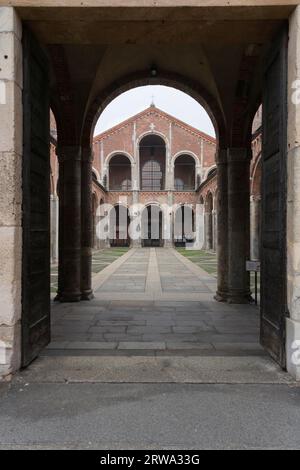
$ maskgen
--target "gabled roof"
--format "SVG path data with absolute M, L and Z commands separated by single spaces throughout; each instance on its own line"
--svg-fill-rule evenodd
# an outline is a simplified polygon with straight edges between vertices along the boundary
M 150 113 L 155 113 L 168 120 L 173 122 L 180 127 L 184 129 L 188 132 L 198 136 L 203 139 L 211 143 L 215 144 L 217 139 L 201 131 L 171 115 L 153 105 L 131 117 L 116 125 L 102 133 L 99 134 L 94 137 L 93 141 L 96 142 L 108 137 L 113 134 L 119 131 L 123 128 L 126 127 L 135 121 Z

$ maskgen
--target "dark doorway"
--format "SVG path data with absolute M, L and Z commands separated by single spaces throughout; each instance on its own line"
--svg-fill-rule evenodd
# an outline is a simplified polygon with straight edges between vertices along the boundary
M 194 229 L 195 231 L 194 222 L 194 211 L 191 207 L 187 205 L 183 205 L 178 208 L 175 213 L 174 224 L 174 243 L 176 247 L 185 247 L 187 243 L 192 243 L 194 240 Z
M 111 209 L 110 214 L 110 247 L 130 247 L 130 240 L 128 231 L 129 229 L 129 221 L 130 223 L 129 213 L 128 209 L 122 205 L 117 205 Z
M 145 208 L 142 215 L 142 247 L 163 247 L 162 227 L 163 219 L 162 212 L 159 206 L 155 205 L 150 205 Z

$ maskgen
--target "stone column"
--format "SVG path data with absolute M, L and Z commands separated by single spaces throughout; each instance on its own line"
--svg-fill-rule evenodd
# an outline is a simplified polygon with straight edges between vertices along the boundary
M 167 200 L 167 205 L 163 207 L 163 231 L 162 235 L 164 239 L 163 242 L 164 242 L 164 246 L 170 248 L 174 246 L 174 216 L 172 208 L 173 208 L 174 200 L 174 195 L 172 191 L 168 191 Z
M 287 362 L 288 371 L 296 378 L 300 381 L 300 143 L 300 102 L 299 98 L 300 62 L 300 7 L 298 6 L 290 18 L 288 56 L 288 166 L 287 222 L 287 254 L 288 270 L 287 285 L 289 318 L 287 320 L 286 344 Z
M 50 200 L 50 214 L 51 224 L 50 222 L 51 230 L 51 263 L 53 264 L 57 264 L 58 260 L 58 232 L 59 234 L 58 226 L 58 222 L 59 212 L 58 208 L 59 206 L 59 202 L 58 198 L 56 194 L 52 194 Z
M 215 208 L 212 213 L 212 227 L 213 231 L 212 238 L 212 250 L 215 251 L 216 251 L 217 247 L 217 212 Z
M 258 196 L 251 196 L 250 203 L 250 235 L 251 233 L 250 240 L 250 258 L 253 260 L 260 260 L 260 220 L 261 202 L 261 198 Z
M 82 300 L 90 300 L 94 297 L 92 289 L 92 265 L 93 231 L 93 215 L 92 192 L 92 163 L 93 157 L 92 148 L 82 149 L 81 174 L 81 296 Z
M 13 7 L 0 7 L 0 47 L 1 51 L 0 86 L 0 220 L 0 356 L 0 378 L 14 372 L 20 367 L 21 335 L 20 323 L 21 319 L 22 248 L 22 149 L 23 145 L 22 136 L 22 47 L 21 43 L 22 26 Z
M 251 149 L 243 148 L 230 148 L 228 151 L 228 302 L 238 304 L 249 303 L 251 299 L 250 286 L 250 276 L 246 269 L 246 262 L 249 258 L 250 254 L 250 165 Z
M 205 238 L 205 249 L 207 250 L 211 250 L 212 248 L 212 212 L 210 211 L 204 213 L 204 218 Z
M 226 149 L 219 149 L 217 159 L 217 185 L 218 189 L 217 198 L 217 217 L 218 221 L 217 244 L 217 254 L 218 284 L 215 299 L 220 302 L 226 302 L 228 294 L 228 176 L 227 153 Z
M 60 218 L 59 216 L 60 232 L 59 241 L 61 245 L 59 249 L 59 285 L 57 299 L 62 302 L 73 302 L 80 301 L 81 297 L 81 150 L 79 146 L 65 146 L 57 148 L 59 163 Z
M 132 199 L 133 209 L 131 212 L 130 217 L 130 223 L 135 223 L 135 219 L 137 218 L 141 221 L 141 217 L 138 213 L 136 216 L 135 212 L 136 212 L 140 213 L 141 209 L 139 206 L 139 192 L 137 191 L 133 191 L 132 195 Z M 141 235 L 141 222 L 140 224 L 140 236 L 136 239 L 132 239 L 131 242 L 131 246 L 135 248 L 139 248 L 142 246 Z

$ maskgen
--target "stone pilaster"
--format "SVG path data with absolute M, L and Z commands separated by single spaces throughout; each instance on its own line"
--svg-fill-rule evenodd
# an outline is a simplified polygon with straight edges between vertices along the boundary
M 287 256 L 288 268 L 287 287 L 288 299 L 287 299 L 290 318 L 287 319 L 286 343 L 287 363 L 288 371 L 296 378 L 300 381 L 300 143 L 300 108 L 299 91 L 300 69 L 300 7 L 298 6 L 290 18 L 289 33 L 288 62 L 288 170 L 287 219 Z
M 59 164 L 60 215 L 59 220 L 60 239 L 59 260 L 59 286 L 57 300 L 64 302 L 75 302 L 81 300 L 81 150 L 79 146 L 64 146 L 57 149 Z
M 228 246 L 228 302 L 239 304 L 251 302 L 250 283 L 250 276 L 246 269 L 246 262 L 250 256 L 250 165 L 251 149 L 243 148 L 230 148 L 228 151 Z
M 21 310 L 22 258 L 22 154 L 23 150 L 22 127 L 23 112 L 22 103 L 22 27 L 15 10 L 11 7 L 0 7 L 0 48 L 1 52 L 0 63 L 0 197 L 0 333 L 0 378 L 14 372 L 20 367 L 21 357 Z
M 92 192 L 92 159 L 93 161 L 92 149 L 88 148 L 82 150 L 81 173 L 81 300 L 90 300 L 94 297 L 92 289 L 92 265 L 93 231 L 93 215 Z

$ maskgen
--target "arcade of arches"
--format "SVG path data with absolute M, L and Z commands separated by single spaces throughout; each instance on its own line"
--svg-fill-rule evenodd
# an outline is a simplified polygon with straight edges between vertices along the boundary
M 177 2 L 144 1 L 142 7 L 134 1 L 111 1 L 109 7 L 87 0 L 80 9 L 71 0 L 64 9 L 61 2 L 11 1 L 9 7 L 0 7 L 0 111 L 3 118 L 0 122 L 0 240 L 1 289 L 0 306 L 0 375 L 7 375 L 30 364 L 50 341 L 50 252 L 53 261 L 58 261 L 58 302 L 74 302 L 94 299 L 91 272 L 93 248 L 124 243 L 140 247 L 137 253 L 148 252 L 150 278 L 155 281 L 155 273 L 160 268 L 162 284 L 180 289 L 179 281 L 167 277 L 171 269 L 162 253 L 157 263 L 149 253 L 173 251 L 173 267 L 178 262 L 172 245 L 201 242 L 198 248 L 217 251 L 218 275 L 215 297 L 219 309 L 231 308 L 228 304 L 248 304 L 251 300 L 250 281 L 245 260 L 261 258 L 260 338 L 262 346 L 277 363 L 299 379 L 300 369 L 297 352 L 300 336 L 300 283 L 299 278 L 300 222 L 299 109 L 295 88 L 299 82 L 300 9 L 296 1 L 280 1 L 242 2 L 212 1 L 194 2 L 192 8 L 179 8 Z M 93 139 L 95 125 L 101 113 L 112 100 L 129 89 L 149 84 L 171 86 L 188 94 L 205 107 L 214 125 L 217 136 L 215 140 L 177 120 L 153 106 Z M 139 239 L 132 240 L 123 221 L 135 222 L 136 217 L 142 217 Z M 51 142 L 57 156 L 51 156 L 51 176 L 49 161 L 49 108 L 55 115 L 57 129 L 52 126 Z M 104 214 L 108 218 L 107 237 L 99 241 L 94 232 Z M 254 116 L 262 102 L 262 126 L 252 127 Z M 196 208 L 202 206 L 202 237 L 194 239 L 200 228 Z M 171 234 L 167 242 L 163 236 L 166 223 L 172 215 Z M 149 227 L 149 217 L 156 221 L 158 229 L 154 238 Z M 133 204 L 142 204 L 143 213 L 129 211 Z M 145 265 L 136 254 L 141 279 Z M 175 215 L 162 210 L 166 206 L 176 206 Z M 106 203 L 115 208 L 114 214 L 106 214 Z M 125 279 L 128 273 L 121 272 L 119 278 Z M 186 230 L 186 218 L 192 221 Z M 237 315 L 243 316 L 243 306 Z M 181 208 L 188 205 L 187 213 Z
M 217 143 L 215 139 L 151 105 L 148 109 L 95 137 L 93 143 L 93 248 L 99 248 L 113 246 L 185 246 L 187 242 L 190 248 L 217 251 L 217 192 L 216 159 Z M 251 162 L 250 192 L 252 221 L 251 226 L 251 259 L 259 260 L 259 240 L 261 159 L 261 107 L 254 119 L 252 148 L 253 154 Z M 142 224 L 148 223 L 155 231 L 155 213 L 151 224 L 150 206 L 155 211 L 159 211 L 161 206 L 175 207 L 172 224 L 171 239 L 164 240 L 162 236 L 162 212 L 156 235 L 151 239 L 149 230 L 143 230 L 139 240 L 131 240 L 127 230 L 130 223 L 129 206 L 140 203 L 148 207 L 147 218 L 143 215 Z M 54 117 L 51 113 L 51 220 L 58 221 L 58 193 L 52 189 L 58 187 L 58 168 L 56 152 L 56 130 Z M 97 237 L 97 224 L 101 219 L 101 204 L 110 204 L 112 208 L 106 237 Z M 54 222 L 52 231 L 51 248 L 52 263 L 58 262 L 58 224 Z M 194 221 L 197 203 L 200 207 L 196 228 Z M 122 228 L 120 212 L 124 214 Z M 201 234 L 200 238 L 196 239 L 196 233 Z

